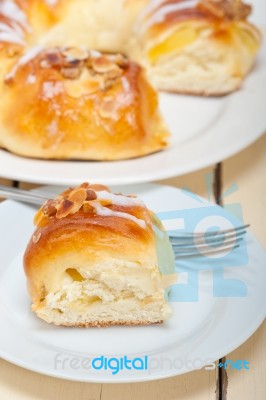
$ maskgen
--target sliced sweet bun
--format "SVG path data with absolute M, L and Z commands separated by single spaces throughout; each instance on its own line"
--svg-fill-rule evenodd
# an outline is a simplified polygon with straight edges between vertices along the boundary
M 169 240 L 161 225 L 140 199 L 135 196 L 127 196 L 111 193 L 107 187 L 100 185 L 90 185 L 85 183 L 75 189 L 71 189 L 59 195 L 56 199 L 47 201 L 35 216 L 36 229 L 24 254 L 24 266 L 32 302 L 32 309 L 38 317 L 49 323 L 67 326 L 139 325 L 164 322 L 172 313 L 165 297 L 165 274 L 171 276 L 174 272 L 174 258 Z M 153 223 L 159 232 L 163 254 L 168 254 L 164 263 L 164 269 L 160 270 L 158 263 L 156 240 Z
M 129 42 L 129 55 L 147 68 L 148 75 L 158 89 L 174 92 L 204 95 L 223 95 L 238 89 L 252 67 L 261 42 L 261 35 L 257 28 L 246 20 L 251 12 L 251 7 L 238 0 L 154 0 L 141 16 L 135 29 L 135 38 Z
M 71 48 L 52 48 L 46 49 L 38 46 L 28 51 L 16 62 L 5 76 L 5 82 L 0 100 L 1 113 L 0 120 L 1 142 L 6 149 L 23 156 L 51 159 L 116 160 L 140 156 L 158 151 L 166 147 L 168 132 L 159 114 L 157 95 L 146 79 L 143 69 L 137 64 L 120 55 L 105 55 L 79 47 Z

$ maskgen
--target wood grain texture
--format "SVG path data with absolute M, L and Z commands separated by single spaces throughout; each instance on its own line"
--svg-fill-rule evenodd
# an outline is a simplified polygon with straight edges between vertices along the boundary
M 231 186 L 236 184 L 236 191 L 230 195 L 222 197 L 224 204 L 239 203 L 242 207 L 244 219 L 246 222 L 251 224 L 251 228 L 253 232 L 264 246 L 266 246 L 266 228 L 265 219 L 263 224 L 263 218 L 265 214 L 266 206 L 266 133 L 264 136 L 251 146 L 237 155 L 229 159 L 223 163 L 223 192 L 225 193 Z
M 233 360 L 247 360 L 249 363 L 250 370 L 231 370 L 229 368 L 227 372 L 228 376 L 227 400 L 233 400 L 237 399 L 246 400 L 264 400 L 266 396 L 266 320 L 250 339 L 237 349 L 231 353 L 227 355 L 227 359 Z
M 209 198 L 210 200 L 214 201 L 212 186 L 207 184 L 207 180 L 211 178 L 214 179 L 215 167 L 214 165 L 213 167 L 209 167 L 195 172 L 191 174 L 187 174 L 179 177 L 171 178 L 159 181 L 160 184 L 168 185 L 180 188 L 181 189 L 185 189 L 189 190 L 194 193 L 205 198 Z
M 183 400 L 215 400 L 216 371 L 200 370 L 173 378 L 138 384 L 103 385 L 101 400 Z
M 0 398 L 3 400 L 79 400 L 100 400 L 101 386 L 100 384 L 89 384 L 74 382 L 52 378 L 46 376 L 31 372 L 11 364 L 3 360 L 0 360 Z
M 231 185 L 237 184 L 237 189 L 234 193 L 223 199 L 224 204 L 237 203 L 241 204 L 245 222 L 251 223 L 251 229 L 263 245 L 266 246 L 266 226 L 265 221 L 266 199 L 266 136 L 264 136 L 253 145 L 236 156 L 233 157 L 223 163 L 223 187 L 225 192 Z M 228 355 L 227 359 L 235 360 L 240 359 L 245 359 L 250 362 L 250 370 L 246 371 L 228 370 L 228 379 L 227 400 L 233 400 L 237 399 L 246 400 L 264 400 L 266 396 L 266 321 L 246 343 Z

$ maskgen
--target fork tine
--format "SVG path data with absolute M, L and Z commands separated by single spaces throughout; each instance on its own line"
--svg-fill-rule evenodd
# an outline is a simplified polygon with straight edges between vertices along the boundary
M 239 243 L 232 248 L 231 246 L 227 246 L 220 249 L 216 249 L 203 252 L 197 252 L 185 253 L 181 253 L 175 254 L 175 260 L 179 260 L 180 258 L 199 257 L 207 256 L 213 254 L 218 254 L 224 252 L 228 250 L 234 250 L 240 247 Z
M 198 243 L 196 240 L 200 238 L 192 238 L 191 241 L 179 242 L 174 243 L 176 242 L 171 243 L 174 250 L 175 249 L 189 247 L 195 247 L 195 245 L 199 245 L 198 246 L 202 245 L 206 246 L 209 244 L 215 244 L 219 245 L 219 243 L 222 244 L 226 244 L 226 242 L 234 240 L 238 240 L 242 238 L 246 233 L 248 231 L 240 231 L 235 234 L 233 234 L 226 236 L 217 237 L 209 238 L 207 242 L 202 243 Z
M 185 233 L 174 235 L 169 235 L 169 237 L 171 241 L 173 240 L 188 239 L 196 237 L 200 237 L 205 236 L 203 237 L 209 236 L 213 236 L 224 235 L 239 231 L 246 229 L 251 226 L 249 224 L 245 224 L 247 225 L 239 226 L 235 228 L 228 229 L 215 232 L 208 232 L 204 233 L 200 232 L 190 233 Z
M 201 244 L 199 245 L 194 245 L 182 246 L 178 248 L 174 247 L 173 249 L 175 254 L 179 254 L 185 251 L 204 251 L 204 249 L 210 249 L 210 245 L 209 247 L 208 244 Z M 213 247 L 213 251 L 219 251 L 219 249 L 225 246 L 230 246 L 228 245 L 236 244 L 242 241 L 243 241 L 243 237 L 239 237 L 235 240 L 229 240 L 220 244 L 220 246 L 218 243 L 217 247 Z
M 205 238 L 213 239 L 218 240 L 221 238 L 225 239 L 227 237 L 231 237 L 239 235 L 246 233 L 246 229 L 251 225 L 244 225 L 236 228 L 215 232 L 206 232 L 206 234 L 202 232 L 190 233 L 185 233 L 178 235 L 174 235 L 176 236 L 169 235 L 169 238 L 172 244 L 175 244 L 175 242 L 186 241 Z

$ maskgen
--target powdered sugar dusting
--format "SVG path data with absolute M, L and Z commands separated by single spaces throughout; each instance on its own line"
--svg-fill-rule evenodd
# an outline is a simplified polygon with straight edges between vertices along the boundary
M 58 124 L 56 120 L 54 120 L 47 126 L 47 130 L 50 135 L 53 136 L 58 132 Z
M 43 83 L 43 94 L 45 99 L 51 99 L 56 96 L 63 92 L 63 86 L 61 82 L 51 81 L 47 81 Z
M 31 74 L 29 74 L 26 81 L 27 84 L 32 84 L 36 83 L 37 78 L 36 77 L 35 75 Z
M 128 79 L 124 76 L 121 78 L 122 85 L 125 92 L 130 92 L 130 88 L 131 90 L 130 85 Z

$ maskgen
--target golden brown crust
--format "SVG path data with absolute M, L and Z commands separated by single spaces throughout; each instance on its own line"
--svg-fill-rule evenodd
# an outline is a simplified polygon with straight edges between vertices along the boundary
M 147 39 L 153 37 L 162 33 L 176 24 L 188 21 L 200 22 L 209 24 L 212 29 L 219 31 L 222 23 L 222 29 L 226 30 L 226 25 L 227 23 L 229 28 L 232 21 L 246 21 L 251 12 L 252 8 L 251 6 L 237 0 L 199 0 L 198 3 L 193 6 L 186 7 L 186 0 L 166 0 L 157 7 L 152 10 L 144 19 L 152 21 L 154 16 L 158 11 L 162 11 L 162 16 L 159 22 L 151 23 L 147 32 Z M 184 8 L 164 12 L 164 8 L 166 11 L 168 5 L 174 5 L 183 4 Z
M 120 55 L 103 55 L 78 48 L 54 48 L 40 51 L 32 57 L 28 55 L 29 61 L 21 61 L 15 64 L 5 79 L 6 85 L 2 102 L 3 143 L 7 149 L 25 156 L 43 158 L 66 159 L 112 160 L 135 157 L 154 152 L 166 147 L 168 134 L 167 130 L 163 124 L 158 111 L 158 102 L 156 92 L 149 84 L 141 67 Z M 24 102 L 19 101 L 23 95 Z
M 113 56 L 114 61 L 107 63 L 111 56 L 103 57 L 99 54 L 88 58 L 88 51 L 84 50 L 87 55 L 84 59 L 77 54 L 68 58 L 64 53 L 69 50 L 67 47 L 49 48 L 50 39 L 53 46 L 57 39 L 57 34 L 49 36 L 54 27 L 59 25 L 72 34 L 67 38 L 62 35 L 64 46 L 75 34 L 75 24 L 72 24 L 72 13 L 76 8 L 83 9 L 87 13 L 91 9 L 94 16 L 105 9 L 106 1 L 96 6 L 94 1 L 79 2 L 77 7 L 75 0 L 50 2 L 43 0 L 8 0 L 10 8 L 7 12 L 5 7 L 1 7 L 5 0 L 0 0 L 0 83 L 1 88 L 0 115 L 1 147 L 19 155 L 36 158 L 51 159 L 110 160 L 132 158 L 156 152 L 166 147 L 169 134 L 158 111 L 158 104 L 156 93 L 147 81 L 144 72 L 138 65 L 127 61 L 120 55 Z M 139 10 L 146 5 L 147 0 L 120 0 L 119 5 L 119 12 L 125 12 L 126 19 L 132 23 Z M 77 33 L 75 44 L 87 46 L 86 33 L 88 27 L 94 28 L 94 17 L 89 15 L 84 17 L 79 33 L 84 40 Z M 106 26 L 107 47 L 98 45 L 108 52 L 112 47 L 108 40 L 108 35 L 112 36 L 112 28 Z M 121 20 L 125 35 L 129 28 Z M 71 52 L 82 53 L 81 49 L 71 48 Z M 9 60 L 10 56 L 21 57 L 14 60 Z M 90 25 L 86 25 L 86 19 L 91 19 Z M 4 72 L 8 76 L 3 83 Z M 16 10 L 11 17 L 10 9 Z M 43 49 L 38 45 L 44 42 Z M 18 101 L 23 96 L 24 102 Z
M 32 310 L 39 318 L 56 325 L 72 327 L 105 327 L 115 325 L 127 326 L 156 324 L 161 323 L 170 316 L 171 311 L 165 297 L 165 281 L 159 268 L 156 249 L 156 236 L 153 229 L 154 223 L 159 230 L 163 230 L 161 223 L 153 219 L 153 213 L 149 211 L 141 200 L 135 196 L 111 193 L 107 187 L 84 183 L 73 189 L 68 189 L 53 199 L 47 201 L 36 214 L 35 221 L 37 227 L 28 245 L 24 255 L 24 268 L 32 301 Z M 174 272 L 174 261 L 170 271 Z
M 149 247 L 154 241 L 150 212 L 136 197 L 114 195 L 109 199 L 109 192 L 103 191 L 101 186 L 91 185 L 85 183 L 74 189 L 70 189 L 64 192 L 55 199 L 47 201 L 35 216 L 35 223 L 37 227 L 26 249 L 24 256 L 24 269 L 29 281 L 29 288 L 35 302 L 44 296 L 43 287 L 46 273 L 46 265 L 56 259 L 69 254 L 79 253 L 80 259 L 89 259 L 91 263 L 100 258 L 101 252 L 105 253 L 107 248 L 110 255 L 118 252 L 125 255 L 135 249 L 133 257 L 137 257 L 144 249 Z M 98 199 L 81 199 L 79 193 L 82 189 L 91 198 L 94 193 Z M 64 214 L 66 202 L 70 203 L 72 208 L 68 208 Z M 87 250 L 83 243 L 91 243 Z M 115 204 L 123 201 L 123 205 Z M 60 272 L 62 271 L 55 271 L 55 275 Z

